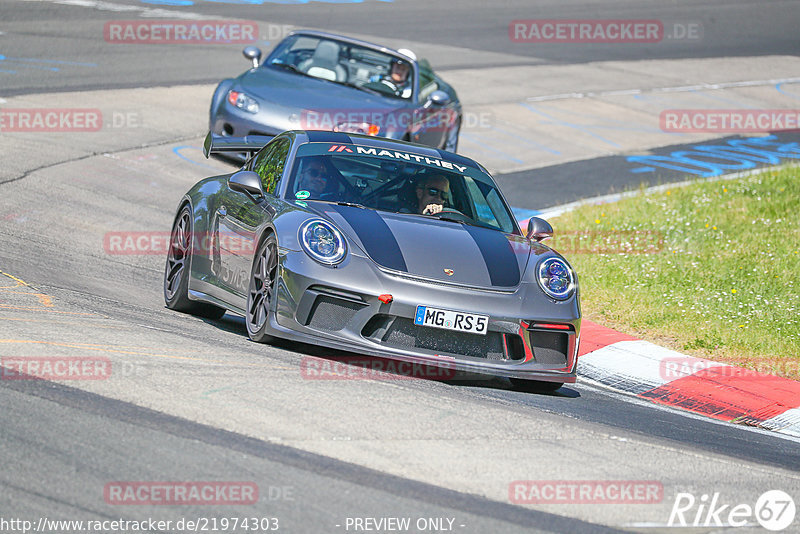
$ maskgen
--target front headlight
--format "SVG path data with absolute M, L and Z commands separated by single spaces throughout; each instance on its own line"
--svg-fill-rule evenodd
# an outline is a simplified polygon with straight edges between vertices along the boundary
M 234 106 L 245 111 L 256 114 L 259 110 L 259 106 L 256 100 L 244 93 L 231 90 L 228 93 L 227 98 L 229 103 Z
M 323 264 L 332 265 L 340 263 L 344 259 L 347 249 L 346 242 L 342 234 L 333 225 L 321 220 L 312 220 L 305 223 L 300 230 L 300 241 L 305 252 L 315 260 Z
M 563 260 L 557 257 L 550 257 L 540 262 L 537 271 L 537 279 L 540 286 L 547 295 L 558 300 L 566 300 L 571 296 L 575 289 L 575 277 L 569 265 Z

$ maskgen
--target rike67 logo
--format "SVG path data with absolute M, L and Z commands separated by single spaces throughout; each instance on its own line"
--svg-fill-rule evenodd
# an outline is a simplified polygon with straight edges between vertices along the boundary
M 690 493 L 677 493 L 669 519 L 668 527 L 742 527 L 754 524 L 753 520 L 769 531 L 781 531 L 793 524 L 796 513 L 796 506 L 791 496 L 780 490 L 771 490 L 763 493 L 756 501 L 754 506 L 744 503 L 737 504 L 725 503 L 717 491 L 712 495 L 704 494 L 698 499 Z

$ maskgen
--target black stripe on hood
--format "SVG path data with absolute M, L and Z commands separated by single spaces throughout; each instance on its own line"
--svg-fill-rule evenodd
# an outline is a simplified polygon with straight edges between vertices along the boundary
M 407 273 L 407 266 L 399 245 L 393 233 L 381 216 L 375 211 L 368 209 L 337 205 L 330 206 L 342 216 L 357 234 L 368 255 L 377 263 L 391 269 Z
M 478 246 L 488 271 L 492 286 L 507 287 L 517 286 L 520 281 L 520 271 L 518 262 L 511 244 L 504 234 L 498 231 L 469 225 L 463 225 L 464 229 L 470 234 Z

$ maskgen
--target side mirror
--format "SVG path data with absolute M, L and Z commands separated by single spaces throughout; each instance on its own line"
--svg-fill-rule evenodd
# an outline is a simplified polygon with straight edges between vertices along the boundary
M 529 239 L 539 242 L 552 237 L 554 232 L 552 226 L 545 220 L 534 216 L 529 219 L 526 237 Z
M 432 92 L 428 98 L 428 104 L 434 106 L 441 107 L 445 106 L 449 104 L 451 100 L 450 96 L 446 92 L 439 90 L 437 90 Z
M 264 193 L 262 187 L 260 178 L 258 174 L 252 171 L 246 171 L 242 170 L 235 173 L 228 178 L 228 186 L 234 191 L 241 192 L 249 194 L 253 197 L 263 197 Z
M 244 47 L 243 53 L 244 57 L 253 62 L 253 68 L 258 68 L 262 53 L 260 49 L 256 47 L 252 46 Z

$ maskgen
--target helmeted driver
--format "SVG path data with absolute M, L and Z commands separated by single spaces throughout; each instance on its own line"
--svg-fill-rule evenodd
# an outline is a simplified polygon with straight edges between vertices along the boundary
M 411 66 L 410 62 L 398 57 L 391 59 L 388 75 L 382 77 L 373 81 L 377 81 L 389 87 L 395 95 L 404 98 L 410 98 L 412 91 L 412 85 Z

